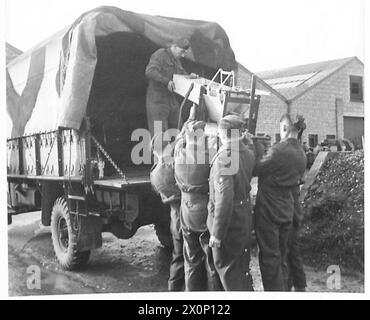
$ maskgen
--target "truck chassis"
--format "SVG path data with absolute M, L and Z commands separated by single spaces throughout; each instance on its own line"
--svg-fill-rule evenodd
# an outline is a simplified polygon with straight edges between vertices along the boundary
M 51 226 L 52 240 L 56 258 L 63 268 L 70 270 L 84 266 L 88 261 L 91 249 L 102 247 L 102 232 L 110 232 L 119 238 L 126 239 L 132 237 L 140 226 L 151 224 L 155 224 L 157 235 L 163 245 L 170 247 L 171 243 L 169 228 L 169 208 L 162 204 L 159 197 L 151 191 L 149 169 L 140 167 L 128 170 L 123 177 L 122 172 L 116 176 L 98 178 L 97 157 L 92 155 L 92 144 L 95 144 L 88 126 L 81 132 L 70 129 L 64 129 L 9 139 L 7 140 L 8 202 L 8 207 L 17 213 L 41 209 L 41 223 L 46 226 Z

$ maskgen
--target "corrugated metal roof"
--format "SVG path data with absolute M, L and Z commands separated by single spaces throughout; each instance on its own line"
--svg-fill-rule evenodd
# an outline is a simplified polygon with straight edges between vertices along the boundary
M 237 68 L 238 70 L 246 73 L 250 75 L 250 76 L 255 75 L 258 83 L 259 83 L 269 91 L 280 99 L 286 103 L 287 103 L 287 99 L 271 86 L 259 77 L 244 66 L 241 63 L 237 62 Z
M 292 101 L 323 80 L 332 74 L 351 61 L 355 59 L 362 63 L 357 57 L 348 57 L 348 58 L 332 60 L 309 64 L 296 66 L 280 69 L 270 70 L 256 73 L 258 76 L 289 100 Z

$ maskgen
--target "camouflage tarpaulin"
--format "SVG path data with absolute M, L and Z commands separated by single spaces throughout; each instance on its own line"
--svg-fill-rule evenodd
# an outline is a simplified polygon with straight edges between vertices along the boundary
M 186 37 L 190 40 L 191 50 L 186 58 L 197 63 L 214 69 L 221 68 L 228 70 L 233 69 L 235 62 L 234 55 L 225 32 L 217 23 L 189 20 L 139 14 L 112 7 L 100 7 L 82 15 L 69 27 L 61 31 L 30 50 L 22 54 L 7 65 L 7 110 L 10 119 L 9 136 L 14 137 L 63 127 L 79 129 L 87 107 L 97 62 L 97 38 L 119 33 L 135 33 L 153 44 L 153 48 L 164 47 L 168 46 L 175 38 Z

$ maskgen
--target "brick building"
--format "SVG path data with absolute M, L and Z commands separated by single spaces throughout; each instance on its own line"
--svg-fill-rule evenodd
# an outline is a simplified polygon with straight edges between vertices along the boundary
M 356 57 L 322 62 L 257 73 L 257 88 L 270 91 L 270 95 L 261 97 L 260 109 L 258 117 L 257 133 L 270 135 L 273 142 L 279 140 L 279 119 L 283 113 L 289 112 L 294 116 L 298 114 L 303 115 L 308 128 L 304 131 L 303 138 L 310 146 L 315 146 L 326 138 L 347 138 L 354 142 L 357 146 L 361 146 L 362 138 L 364 134 L 364 92 L 363 88 L 364 64 Z M 248 87 L 251 80 L 252 72 L 239 64 L 236 76 L 238 86 Z

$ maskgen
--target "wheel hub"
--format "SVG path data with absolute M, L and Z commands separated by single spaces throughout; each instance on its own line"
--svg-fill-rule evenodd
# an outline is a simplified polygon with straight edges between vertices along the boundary
M 65 218 L 61 217 L 58 221 L 58 238 L 60 246 L 64 251 L 67 251 L 68 249 L 69 244 L 68 227 Z

